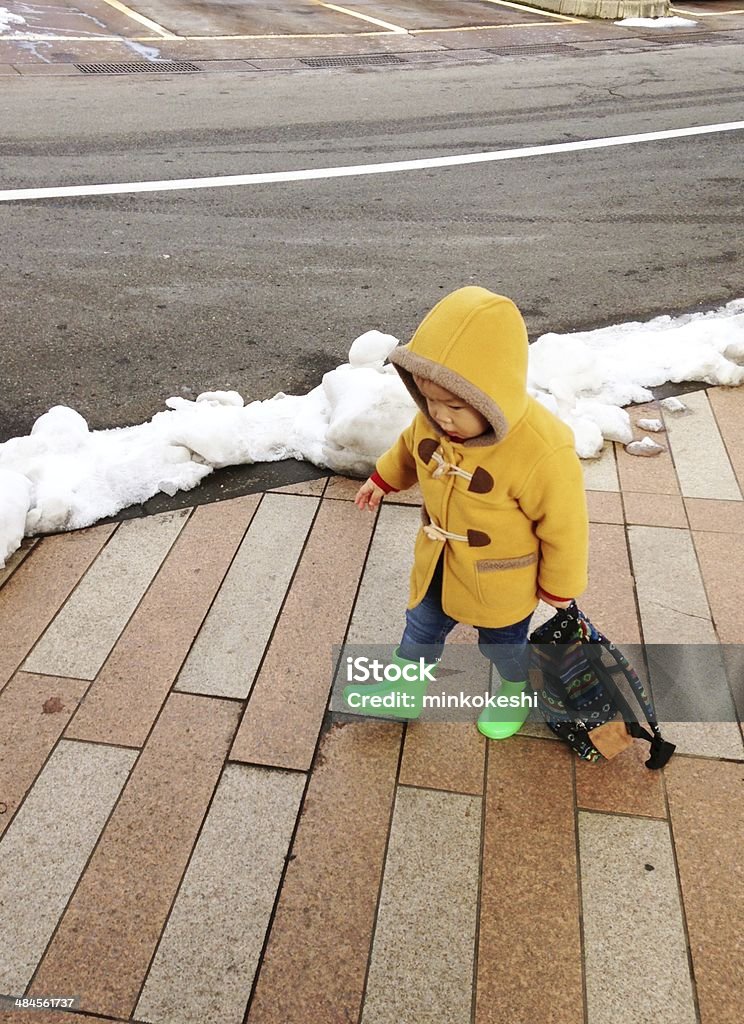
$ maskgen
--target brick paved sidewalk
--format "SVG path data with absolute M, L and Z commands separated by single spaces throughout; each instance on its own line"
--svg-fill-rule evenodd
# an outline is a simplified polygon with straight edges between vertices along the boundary
M 400 632 L 412 538 L 419 520 L 414 495 L 384 504 L 378 517 L 357 512 L 350 501 L 357 484 L 334 477 L 214 504 L 42 539 L 23 548 L 0 579 L 0 993 L 80 997 L 79 1015 L 6 1010 L 1 1021 L 150 1021 L 156 1024 L 241 1024 L 247 1011 L 248 1024 L 510 1024 L 543 1021 L 553 1024 L 739 1024 L 744 990 L 743 745 L 737 722 L 670 725 L 679 752 L 662 773 L 646 771 L 641 746 L 600 767 L 580 763 L 537 722 L 508 742 L 486 744 L 472 725 L 351 720 L 328 713 L 332 645 L 343 640 L 395 642 Z M 744 576 L 744 389 L 714 389 L 684 396 L 691 413 L 666 416 L 671 453 L 643 460 L 612 448 L 586 468 L 592 524 L 591 583 L 581 606 L 616 641 L 740 644 L 744 639 L 741 580 Z M 660 415 L 656 405 L 635 409 L 633 416 Z M 455 639 L 470 643 L 473 632 L 459 626 Z

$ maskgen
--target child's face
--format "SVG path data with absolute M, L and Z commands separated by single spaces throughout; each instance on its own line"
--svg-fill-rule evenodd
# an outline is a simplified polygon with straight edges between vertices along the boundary
M 419 390 L 426 400 L 429 415 L 446 433 L 455 435 L 465 440 L 476 437 L 485 432 L 488 427 L 487 419 L 453 393 L 428 380 L 414 375 L 414 380 Z

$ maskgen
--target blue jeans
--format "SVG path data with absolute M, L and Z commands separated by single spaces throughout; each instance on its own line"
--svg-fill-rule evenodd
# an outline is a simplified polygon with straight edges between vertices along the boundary
M 443 612 L 441 601 L 442 573 L 442 558 L 440 557 L 431 583 L 423 600 L 415 607 L 406 611 L 406 626 L 399 647 L 399 656 L 405 659 L 416 660 L 423 657 L 427 663 L 441 658 L 446 637 L 458 622 Z M 502 679 L 509 682 L 520 682 L 527 678 L 527 635 L 532 614 L 516 624 L 495 628 L 477 627 L 480 650 L 496 667 Z

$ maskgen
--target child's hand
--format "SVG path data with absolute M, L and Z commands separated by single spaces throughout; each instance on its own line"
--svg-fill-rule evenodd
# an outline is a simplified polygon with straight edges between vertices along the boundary
M 360 488 L 355 497 L 354 504 L 361 510 L 366 508 L 371 511 L 376 510 L 385 494 L 382 488 L 379 487 L 369 478 Z

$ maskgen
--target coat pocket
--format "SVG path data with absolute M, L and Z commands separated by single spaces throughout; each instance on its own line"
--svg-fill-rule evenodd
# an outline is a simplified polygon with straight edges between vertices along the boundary
M 522 556 L 498 559 L 484 559 L 475 561 L 475 573 L 477 592 L 481 603 L 492 609 L 503 609 L 508 615 L 508 609 L 522 605 L 535 593 L 537 553 Z

